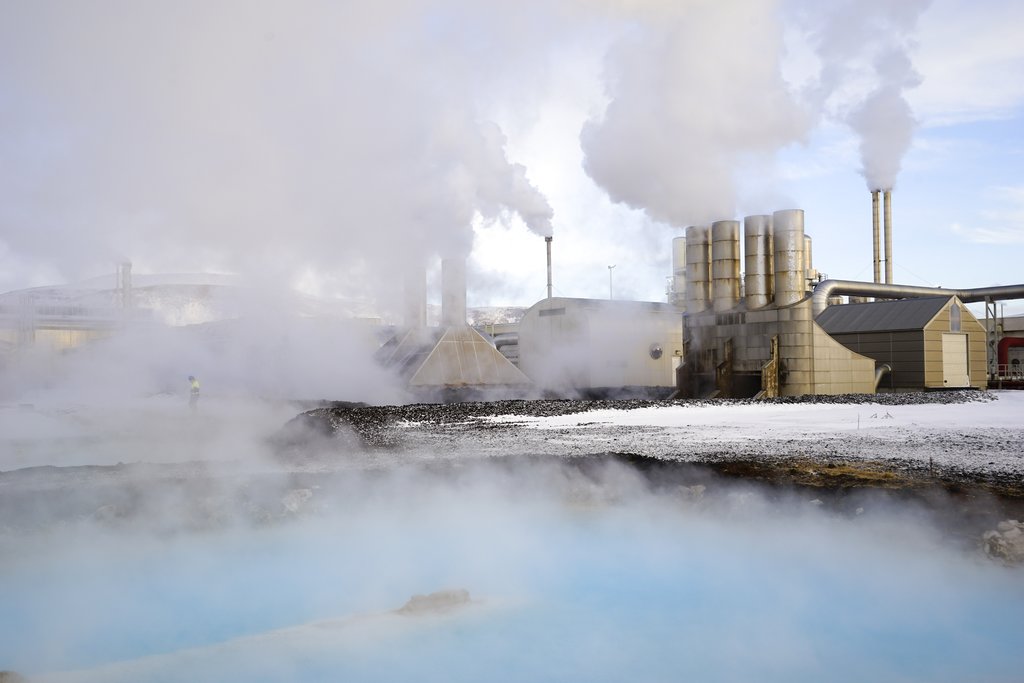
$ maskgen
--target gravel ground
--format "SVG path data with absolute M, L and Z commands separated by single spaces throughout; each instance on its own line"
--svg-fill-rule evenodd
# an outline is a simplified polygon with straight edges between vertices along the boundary
M 853 463 L 910 474 L 923 472 L 965 482 L 986 482 L 1017 490 L 1024 480 L 1024 428 L 1015 424 L 996 426 L 981 424 L 919 423 L 911 413 L 899 411 L 909 406 L 969 406 L 999 401 L 994 392 L 959 391 L 950 392 L 781 398 L 767 401 L 737 400 L 687 401 L 598 401 L 552 400 L 375 406 L 335 403 L 310 410 L 289 423 L 276 438 L 282 455 L 300 461 L 316 450 L 310 443 L 319 439 L 321 456 L 362 447 L 380 462 L 418 458 L 463 458 L 515 455 L 572 457 L 599 454 L 614 454 L 704 464 L 747 462 L 768 466 L 804 461 L 835 465 Z M 780 407 L 797 421 L 774 426 L 758 412 Z M 847 410 L 813 411 L 815 406 L 844 406 Z M 850 419 L 850 424 L 837 426 L 835 419 Z

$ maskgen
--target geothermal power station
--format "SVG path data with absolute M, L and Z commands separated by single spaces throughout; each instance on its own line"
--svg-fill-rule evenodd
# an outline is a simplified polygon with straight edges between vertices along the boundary
M 815 268 L 803 211 L 795 208 L 689 227 L 671 242 L 673 271 L 666 303 L 552 296 L 552 237 L 546 237 L 547 297 L 527 308 L 518 321 L 473 327 L 467 322 L 466 269 L 463 260 L 442 260 L 440 325 L 429 325 L 425 268 L 406 274 L 405 312 L 399 324 L 370 323 L 360 326 L 377 341 L 376 362 L 395 376 L 411 396 L 427 401 L 520 397 L 766 397 L 1024 386 L 1024 320 L 997 316 L 996 301 L 1024 298 L 1024 284 L 963 290 L 893 284 L 891 193 L 876 191 L 872 193 L 873 282 L 829 280 Z M 176 311 L 210 308 L 209 319 L 231 318 L 232 282 L 212 276 L 132 278 L 131 264 L 119 264 L 114 278 L 99 278 L 87 285 L 50 287 L 12 292 L 0 296 L 0 364 L 17 363 L 20 354 L 43 347 L 59 354 L 112 335 L 158 311 L 173 322 Z M 986 314 L 980 320 L 964 304 L 984 301 Z M 323 311 L 301 312 L 314 318 Z

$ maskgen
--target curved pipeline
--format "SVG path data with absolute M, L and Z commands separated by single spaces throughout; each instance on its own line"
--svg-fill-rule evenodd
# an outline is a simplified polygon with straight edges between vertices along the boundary
M 892 366 L 888 363 L 882 363 L 875 368 L 875 379 L 874 388 L 876 393 L 884 376 L 892 373 Z
M 507 333 L 502 333 L 493 337 L 495 348 L 500 350 L 502 347 L 510 345 L 517 345 L 519 342 L 519 336 L 518 332 L 511 332 Z
M 1016 299 L 1024 299 L 1024 284 L 958 290 L 945 288 L 863 282 L 829 279 L 818 283 L 813 290 L 812 299 L 812 314 L 816 317 L 827 308 L 829 296 L 843 294 L 892 299 L 933 296 L 956 296 L 964 303 L 983 301 L 987 299 L 997 300 Z

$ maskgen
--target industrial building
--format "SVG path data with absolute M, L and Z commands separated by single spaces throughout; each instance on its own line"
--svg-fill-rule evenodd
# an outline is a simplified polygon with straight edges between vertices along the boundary
M 997 299 L 1024 298 L 1024 285 L 958 290 L 892 284 L 891 193 L 885 192 L 884 260 L 880 251 L 879 193 L 872 193 L 875 282 L 869 283 L 824 279 L 814 268 L 801 209 L 745 217 L 743 224 L 745 274 L 740 278 L 740 222 L 726 219 L 707 226 L 692 226 L 673 246 L 673 300 L 683 304 L 684 361 L 680 369 L 678 396 L 789 396 L 805 394 L 863 393 L 972 387 L 982 389 L 987 385 L 986 329 L 963 304 L 984 301 L 988 310 Z M 842 303 L 844 294 L 861 303 Z M 881 261 L 885 262 L 885 283 L 881 282 Z
M 899 285 L 892 282 L 891 193 L 872 192 L 874 282 L 832 281 L 815 270 L 802 209 L 789 209 L 690 227 L 672 242 L 673 275 L 667 303 L 557 297 L 552 296 L 552 238 L 546 236 L 547 296 L 526 310 L 519 322 L 485 330 L 467 324 L 465 259 L 442 260 L 441 325 L 427 326 L 425 267 L 407 273 L 405 319 L 394 329 L 375 324 L 381 339 L 375 358 L 414 396 L 426 401 L 538 396 L 761 397 L 930 390 L 1024 384 L 1024 330 L 1015 332 L 994 315 L 997 301 L 1024 297 L 1024 284 L 964 290 Z M 59 351 L 114 333 L 130 320 L 158 315 L 171 325 L 237 317 L 239 307 L 227 282 L 172 282 L 162 275 L 142 287 L 133 286 L 130 265 L 120 265 L 116 281 L 88 287 L 27 290 L 0 296 L 0 355 L 10 358 L 20 347 L 45 345 Z M 985 301 L 986 318 L 979 320 L 964 304 Z M 301 314 L 314 317 L 327 314 L 322 307 Z M 879 207 L 884 202 L 884 241 Z
M 668 396 L 675 388 L 677 368 L 682 361 L 682 329 L 679 309 L 667 303 L 553 297 L 542 300 L 526 311 L 519 325 L 518 361 L 520 369 L 533 380 L 540 390 L 561 395 L 600 397 L 630 395 Z
M 440 328 L 426 327 L 426 300 L 425 271 L 421 270 L 409 274 L 406 280 L 406 314 L 404 324 L 386 341 L 377 354 L 377 361 L 397 374 L 410 392 L 424 400 L 442 399 L 455 400 L 470 398 L 504 398 L 524 395 L 532 389 L 533 383 L 517 366 L 499 352 L 495 344 L 467 323 L 465 261 L 461 259 L 443 259 L 442 264 L 442 318 Z
M 870 303 L 859 303 L 829 307 L 815 320 L 827 333 L 846 347 L 888 367 L 880 388 L 896 391 L 949 388 L 971 388 L 984 389 L 987 385 L 986 350 L 986 330 L 974 315 L 955 297 L 936 296 Z

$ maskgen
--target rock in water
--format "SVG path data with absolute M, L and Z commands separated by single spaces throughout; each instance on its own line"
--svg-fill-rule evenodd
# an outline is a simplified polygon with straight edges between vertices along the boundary
M 0 671 L 0 683 L 27 683 L 27 679 L 20 675 L 12 671 Z
M 988 557 L 1013 565 L 1024 564 L 1024 523 L 1016 520 L 1007 520 L 997 524 L 997 529 L 986 532 L 983 536 L 983 549 Z
M 414 615 L 444 613 L 466 604 L 470 601 L 470 596 L 468 591 L 464 589 L 441 590 L 427 595 L 414 595 L 407 603 L 397 610 L 398 614 Z
M 304 504 L 313 497 L 313 491 L 308 488 L 300 488 L 291 490 L 282 497 L 281 501 L 285 514 L 294 514 L 300 511 Z

